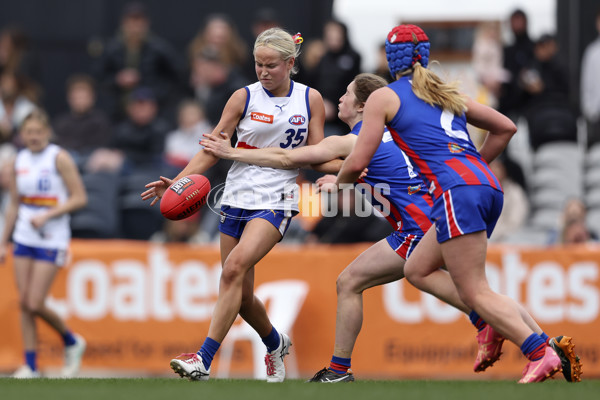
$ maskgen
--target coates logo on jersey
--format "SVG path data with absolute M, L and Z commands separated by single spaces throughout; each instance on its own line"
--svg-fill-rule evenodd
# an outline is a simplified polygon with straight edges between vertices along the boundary
M 294 116 L 290 117 L 289 122 L 290 124 L 298 126 L 298 125 L 302 125 L 304 124 L 306 120 L 304 116 L 300 115 L 292 115 Z
M 274 116 L 272 115 L 265 114 L 256 112 L 252 112 L 251 115 L 251 120 L 255 121 L 269 124 L 273 124 L 274 118 Z
M 448 148 L 451 153 L 460 153 L 466 150 L 464 148 L 458 144 L 454 143 L 448 143 Z
M 192 180 L 187 177 L 183 177 L 176 182 L 172 185 L 171 185 L 170 189 L 174 191 L 177 195 L 181 195 L 182 192 L 188 187 L 194 183 Z

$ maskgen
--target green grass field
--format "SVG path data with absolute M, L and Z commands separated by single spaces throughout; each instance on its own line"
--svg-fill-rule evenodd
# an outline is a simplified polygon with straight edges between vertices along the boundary
M 213 380 L 206 382 L 190 382 L 186 380 L 165 378 L 121 379 L 51 379 L 19 380 L 8 378 L 0 378 L 0 400 L 10 400 L 43 399 L 78 400 L 163 399 L 208 400 L 227 399 L 252 400 L 277 399 L 286 400 L 307 399 L 314 400 L 321 399 L 336 400 L 405 399 L 508 400 L 526 399 L 531 400 L 549 400 L 554 399 L 569 400 L 600 399 L 600 380 L 588 380 L 574 385 L 561 380 L 545 382 L 540 384 L 519 385 L 511 381 L 448 381 L 410 380 L 378 381 L 368 380 L 345 384 L 309 384 L 299 380 L 290 380 L 280 384 L 268 384 L 262 381 L 246 380 Z

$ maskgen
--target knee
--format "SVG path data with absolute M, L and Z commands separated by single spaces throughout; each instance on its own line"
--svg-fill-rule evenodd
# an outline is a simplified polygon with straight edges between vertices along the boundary
M 465 290 L 460 288 L 460 286 L 457 286 L 459 296 L 461 300 L 468 308 L 472 310 L 476 309 L 478 304 L 482 302 L 486 296 L 486 289 L 482 288 L 478 288 L 473 290 Z
M 234 284 L 242 282 L 245 274 L 246 270 L 242 264 L 233 260 L 228 259 L 225 263 L 223 267 L 220 280 L 222 285 L 228 286 Z
M 20 305 L 22 312 L 27 313 L 32 315 L 36 315 L 40 314 L 43 307 L 43 303 L 41 303 L 34 301 L 25 300 L 21 301 Z
M 336 291 L 338 296 L 347 293 L 361 293 L 363 290 L 359 287 L 356 279 L 350 271 L 343 271 L 338 277 L 336 281 Z
M 414 268 L 412 264 L 407 262 L 404 268 L 404 273 L 406 280 L 410 282 L 413 285 L 418 288 L 421 287 L 423 276 L 420 272 L 418 268 Z

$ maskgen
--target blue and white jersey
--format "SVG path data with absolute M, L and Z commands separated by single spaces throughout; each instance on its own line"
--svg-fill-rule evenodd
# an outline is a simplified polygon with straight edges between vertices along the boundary
M 246 87 L 247 97 L 245 109 L 236 130 L 238 139 L 236 147 L 251 148 L 262 148 L 273 147 L 292 149 L 306 144 L 310 118 L 309 87 L 291 80 L 290 92 L 284 97 L 275 97 L 258 82 Z M 251 210 L 268 209 L 298 211 L 299 190 L 296 181 L 298 169 L 287 170 L 258 166 L 236 161 L 229 170 L 222 199 L 220 204 L 238 208 Z
M 69 196 L 65 184 L 56 167 L 56 158 L 60 150 L 57 145 L 49 144 L 45 149 L 38 153 L 33 153 L 27 149 L 19 151 L 15 163 L 16 181 L 19 198 L 18 214 L 13 235 L 13 242 L 32 247 L 63 250 L 67 250 L 71 236 L 69 221 L 71 216 L 65 214 L 49 220 L 41 229 L 35 229 L 30 222 L 33 217 L 65 202 Z

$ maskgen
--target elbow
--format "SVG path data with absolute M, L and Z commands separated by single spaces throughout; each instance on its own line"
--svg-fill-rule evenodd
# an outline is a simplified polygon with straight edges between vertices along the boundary
M 87 206 L 88 202 L 88 199 L 87 194 L 84 193 L 76 199 L 75 204 L 75 210 L 78 210 Z

